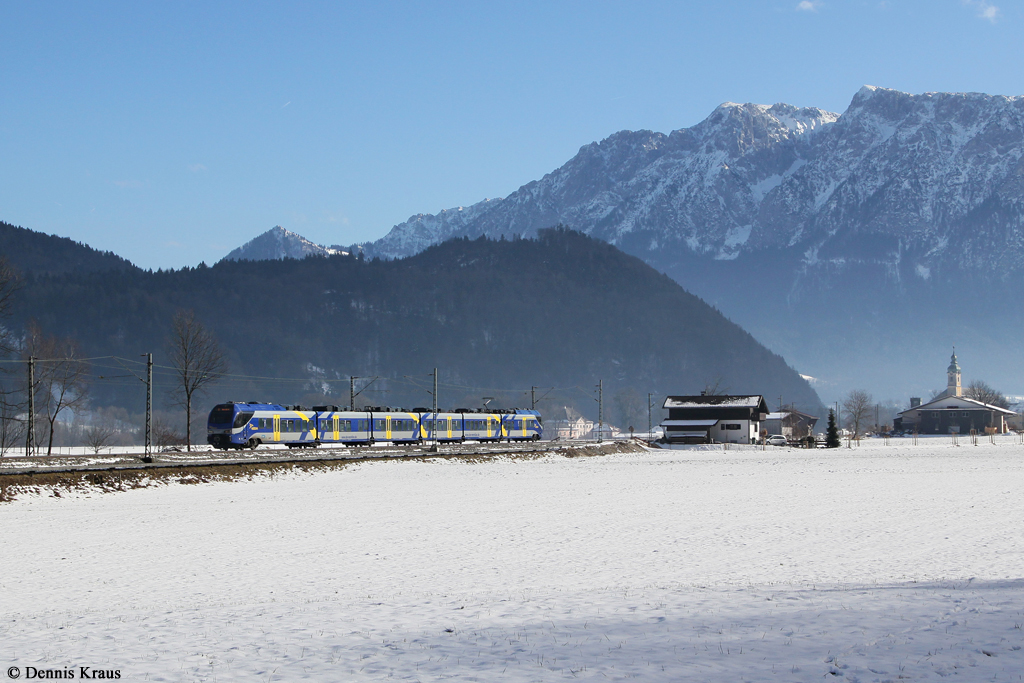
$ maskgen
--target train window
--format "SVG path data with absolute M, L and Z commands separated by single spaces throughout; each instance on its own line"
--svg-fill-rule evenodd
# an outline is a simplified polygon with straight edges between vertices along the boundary
M 214 424 L 226 424 L 231 422 L 234 411 L 234 407 L 229 404 L 216 406 L 211 412 L 209 419 L 209 423 Z
M 386 428 L 384 419 L 378 419 L 373 419 L 373 427 L 374 431 L 379 431 L 383 432 Z
M 252 418 L 254 414 L 251 410 L 247 412 L 239 412 L 236 416 L 233 424 L 233 428 L 241 428 Z

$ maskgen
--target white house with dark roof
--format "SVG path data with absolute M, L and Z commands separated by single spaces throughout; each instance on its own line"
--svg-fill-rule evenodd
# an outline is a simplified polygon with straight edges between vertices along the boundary
M 661 423 L 667 441 L 681 443 L 733 443 L 748 444 L 755 443 L 761 430 L 761 424 L 767 417 L 769 410 L 762 395 L 734 396 L 730 395 L 718 396 L 701 395 L 697 396 L 668 396 L 662 406 L 669 411 L 668 418 Z

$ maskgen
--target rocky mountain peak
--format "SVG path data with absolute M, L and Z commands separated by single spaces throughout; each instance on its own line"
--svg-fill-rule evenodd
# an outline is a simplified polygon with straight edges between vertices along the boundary
M 288 258 L 300 259 L 316 255 L 324 256 L 347 253 L 337 246 L 328 247 L 314 243 L 298 234 L 287 230 L 278 225 L 241 246 L 233 250 L 222 259 L 228 261 L 233 260 L 237 261 L 246 260 L 252 261 L 269 260 L 278 260 Z

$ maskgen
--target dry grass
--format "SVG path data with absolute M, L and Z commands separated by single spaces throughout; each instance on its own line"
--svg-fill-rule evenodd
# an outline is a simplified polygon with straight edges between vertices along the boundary
M 0 503 L 10 502 L 26 494 L 60 496 L 71 493 L 111 493 L 170 484 L 199 484 L 228 481 L 249 480 L 259 477 L 274 477 L 295 472 L 312 473 L 342 469 L 365 460 L 312 460 L 306 461 L 270 462 L 239 464 L 184 465 L 171 467 L 153 467 L 133 469 L 116 469 L 70 472 L 0 473 Z M 386 457 L 373 459 L 430 461 L 451 460 L 475 463 L 502 460 L 534 460 L 554 455 L 568 458 L 601 456 L 616 453 L 639 452 L 643 449 L 634 442 L 612 442 L 600 445 L 568 446 L 535 452 L 492 452 L 472 454 L 458 453 L 433 453 L 394 458 Z

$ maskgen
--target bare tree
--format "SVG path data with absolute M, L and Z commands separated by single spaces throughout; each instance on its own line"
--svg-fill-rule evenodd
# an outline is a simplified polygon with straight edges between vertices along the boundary
M 33 323 L 28 329 L 23 352 L 26 358 L 36 357 L 35 386 L 28 388 L 34 393 L 36 412 L 41 414 L 45 421 L 47 430 L 47 456 L 52 453 L 56 423 L 60 415 L 66 411 L 74 412 L 85 407 L 88 399 L 88 363 L 82 360 L 77 343 L 71 338 L 62 339 L 44 335 Z
M 981 380 L 973 380 L 966 388 L 963 393 L 965 397 L 977 400 L 983 403 L 1003 408 L 1009 408 L 1009 403 L 1001 392 L 993 388 L 985 382 Z
M 185 437 L 174 429 L 171 425 L 159 417 L 155 417 L 152 425 L 153 443 L 160 448 L 180 446 L 185 444 Z
M 846 426 L 852 430 L 853 438 L 859 438 L 863 429 L 869 422 L 872 416 L 873 405 L 871 395 L 862 390 L 855 390 L 850 392 L 843 401 L 843 407 Z
M 713 379 L 705 379 L 705 386 L 701 393 L 708 396 L 728 395 L 730 388 L 723 385 L 723 376 L 718 376 Z
M 114 437 L 119 432 L 112 421 L 103 416 L 98 419 L 94 418 L 93 424 L 84 427 L 84 439 L 87 446 L 91 449 L 94 454 L 98 454 L 105 448 L 111 447 Z
M 19 406 L 8 401 L 6 394 L 0 393 L 0 457 L 4 457 L 7 453 L 24 440 L 24 422 L 18 417 Z
M 186 417 L 186 432 L 185 439 L 187 450 L 191 451 L 191 429 L 193 405 L 193 399 L 204 392 L 209 385 L 219 380 L 227 370 L 227 363 L 223 352 L 213 337 L 200 322 L 196 320 L 194 312 L 179 310 L 172 321 L 172 331 L 168 342 L 170 359 L 175 371 L 175 381 L 171 394 L 175 403 L 185 409 Z

